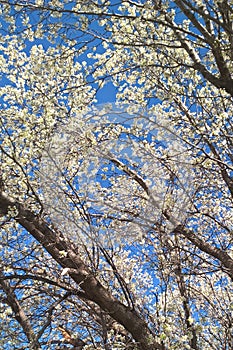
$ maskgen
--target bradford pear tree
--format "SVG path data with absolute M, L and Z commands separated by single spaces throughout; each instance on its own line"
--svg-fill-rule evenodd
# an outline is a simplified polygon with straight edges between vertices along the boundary
M 233 346 L 232 288 L 233 272 L 232 235 L 233 225 L 233 126 L 232 115 L 233 79 L 232 75 L 233 27 L 233 1 L 178 0 L 121 1 L 0 1 L 1 13 L 0 59 L 1 63 L 0 203 L 1 223 L 0 287 L 1 332 L 0 343 L 2 349 L 149 349 L 231 350 Z M 98 96 L 106 90 L 110 83 L 116 89 L 116 102 L 98 106 Z

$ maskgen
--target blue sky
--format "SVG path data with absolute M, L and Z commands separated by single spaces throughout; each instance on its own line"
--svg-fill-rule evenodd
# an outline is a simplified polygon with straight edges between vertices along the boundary
M 102 104 L 108 102 L 115 102 L 116 100 L 116 96 L 117 90 L 115 86 L 110 82 L 109 82 L 105 84 L 103 88 L 100 89 L 97 93 L 96 97 L 98 101 L 97 104 Z

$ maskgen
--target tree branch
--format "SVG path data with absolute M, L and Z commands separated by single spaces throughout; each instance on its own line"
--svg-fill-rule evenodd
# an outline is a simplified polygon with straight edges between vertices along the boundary
M 24 208 L 24 206 L 17 201 L 13 201 L 1 194 L 0 195 L 0 213 L 5 216 L 11 207 L 17 208 L 18 213 L 15 220 L 30 233 L 63 268 L 67 268 L 70 276 L 79 286 L 85 293 L 86 297 L 97 304 L 115 320 L 125 327 L 125 329 L 131 333 L 134 339 L 138 344 L 139 349 L 144 350 L 148 350 L 155 349 L 162 350 L 162 346 L 155 340 L 155 337 L 148 327 L 146 323 L 135 310 L 127 307 L 111 295 L 101 284 L 92 273 L 72 247 L 65 239 L 62 233 L 58 233 L 48 227 L 47 223 L 28 210 Z
M 20 305 L 19 301 L 18 301 L 13 289 L 5 278 L 1 270 L 0 272 L 0 287 L 2 288 L 6 295 L 6 301 L 7 303 L 11 308 L 14 313 L 16 319 L 21 326 L 30 344 L 30 349 L 34 350 L 38 350 L 41 349 L 40 345 L 35 334 L 31 325 L 24 311 Z
M 183 235 L 185 237 L 197 247 L 202 251 L 215 258 L 226 268 L 226 272 L 232 280 L 233 282 L 233 259 L 224 251 L 218 248 L 211 245 L 200 238 L 193 232 L 190 230 L 186 228 L 181 225 L 179 225 L 172 231 L 175 233 Z

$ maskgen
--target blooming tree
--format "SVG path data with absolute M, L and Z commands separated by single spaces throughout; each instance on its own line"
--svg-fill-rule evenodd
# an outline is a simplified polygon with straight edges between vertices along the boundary
M 232 22 L 233 18 L 232 1 L 178 0 L 121 1 L 7 1 L 1 0 L 1 114 L 0 152 L 1 158 L 0 191 L 1 235 L 0 274 L 1 344 L 2 349 L 160 349 L 232 350 L 233 305 L 232 294 L 233 266 L 232 244 L 233 190 L 233 132 L 232 111 L 233 84 L 232 69 L 233 33 Z M 106 84 L 112 84 L 116 90 L 115 104 L 98 105 L 97 98 Z

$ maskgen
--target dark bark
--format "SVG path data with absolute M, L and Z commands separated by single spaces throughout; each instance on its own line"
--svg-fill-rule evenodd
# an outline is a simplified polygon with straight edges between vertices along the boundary
M 24 206 L 18 202 L 12 201 L 0 193 L 0 213 L 5 216 L 11 207 L 17 208 L 18 213 L 15 220 L 31 234 L 46 250 L 54 259 L 59 264 L 64 268 L 67 268 L 70 276 L 79 286 L 85 293 L 85 298 L 94 302 L 98 305 L 114 319 L 122 325 L 129 331 L 141 350 L 162 349 L 162 346 L 156 341 L 154 336 L 150 331 L 146 323 L 135 310 L 133 310 L 123 304 L 109 293 L 96 278 L 85 264 L 77 253 L 72 248 L 71 244 L 67 243 L 62 233 L 56 231 L 49 228 L 46 222 L 41 219 L 30 211 L 24 208 Z

